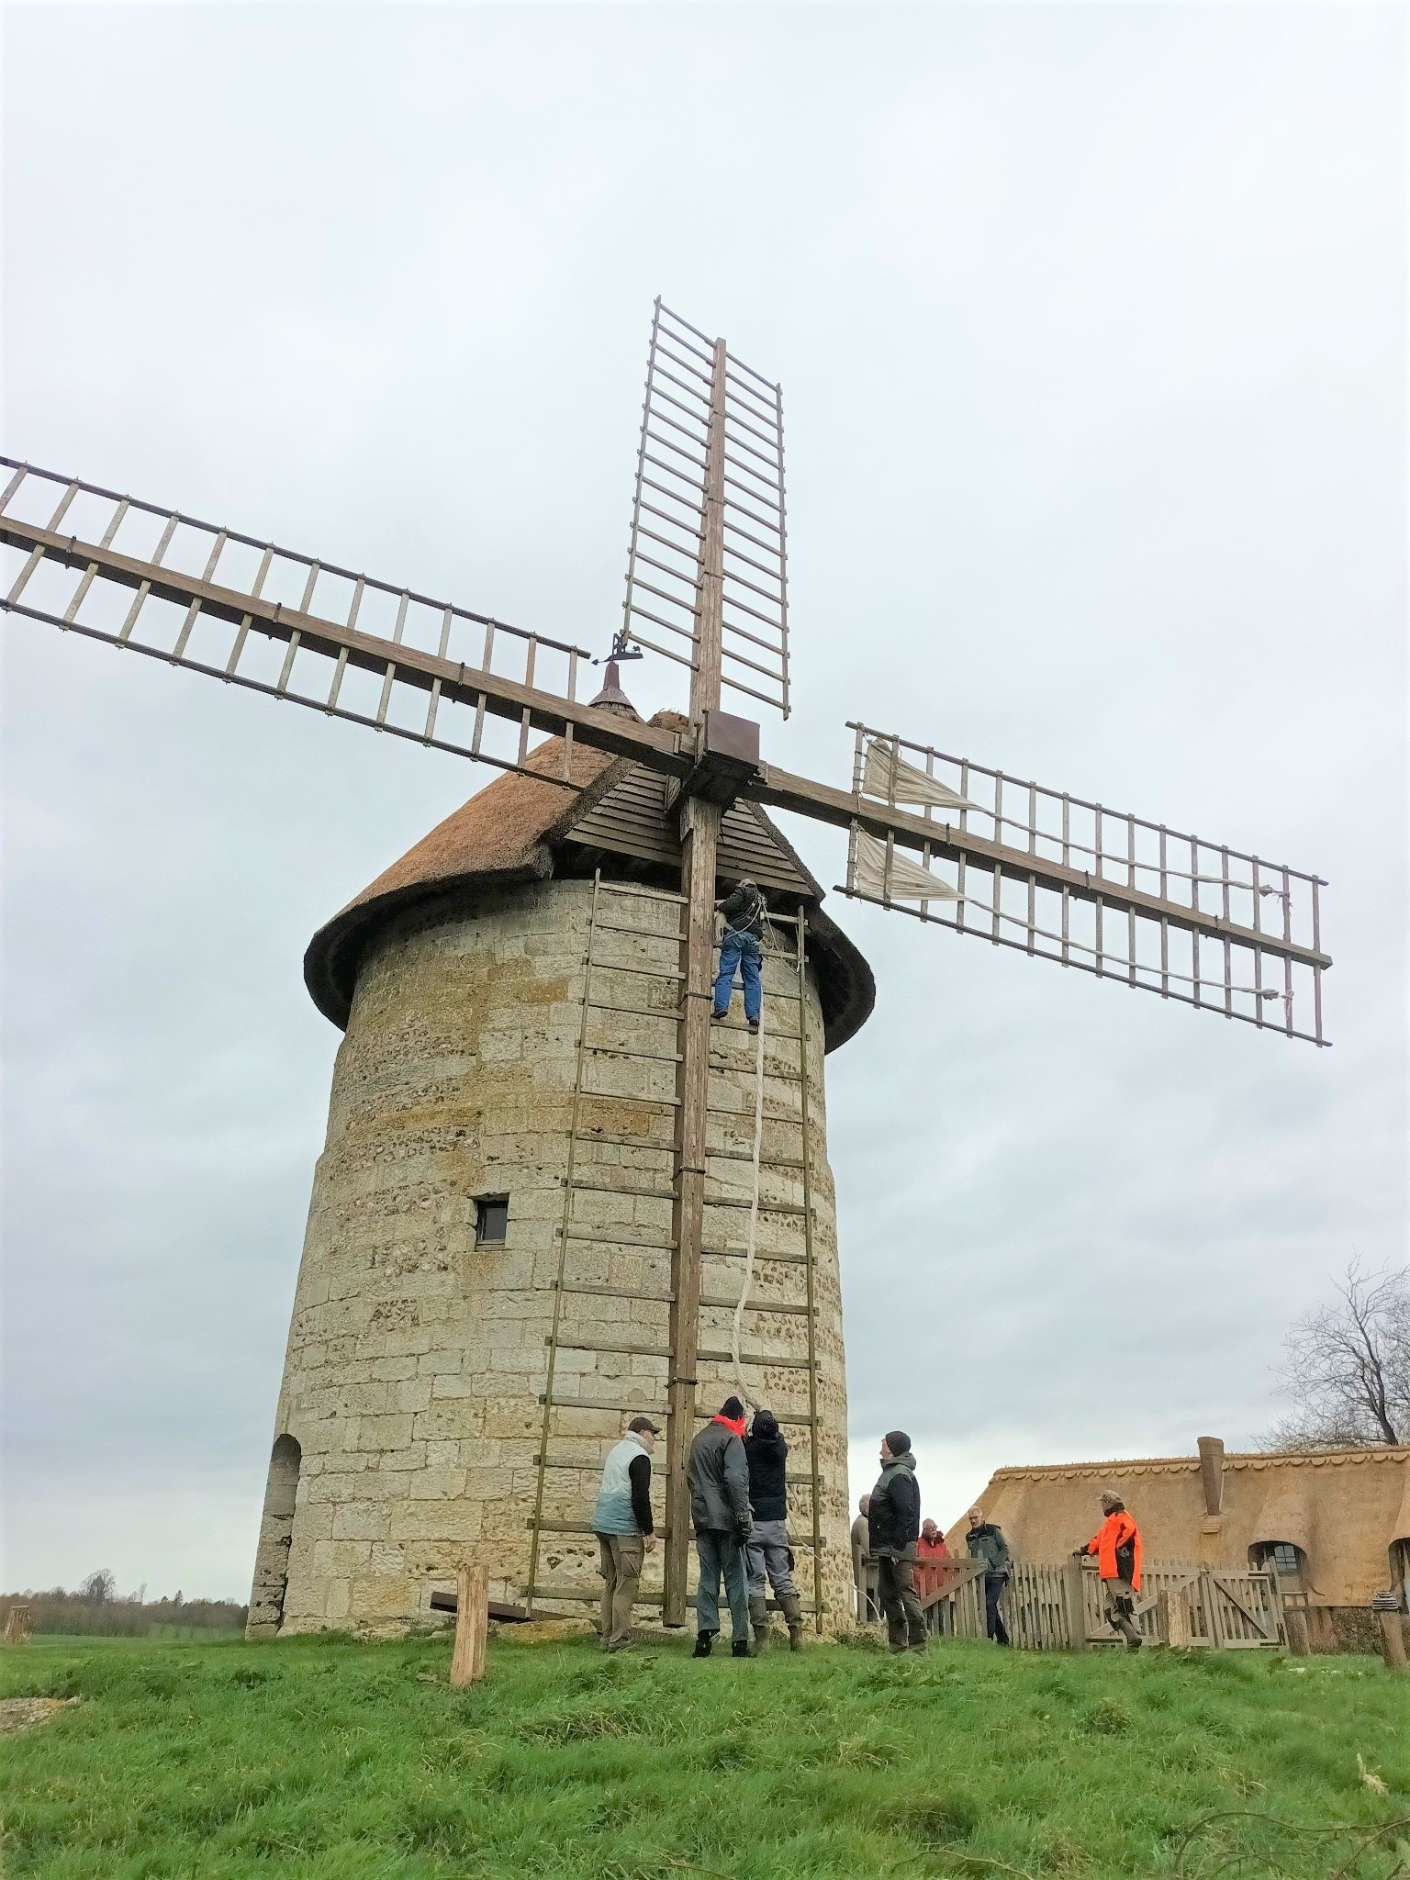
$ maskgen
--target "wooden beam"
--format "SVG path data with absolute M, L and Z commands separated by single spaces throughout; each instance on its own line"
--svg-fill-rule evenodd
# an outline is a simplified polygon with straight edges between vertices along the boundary
M 708 1108 L 709 1037 L 714 957 L 714 909 L 717 847 L 722 814 L 719 804 L 691 798 L 683 812 L 683 885 L 686 894 L 680 955 L 685 987 L 679 1034 L 682 1046 L 677 1082 L 678 1118 L 670 1319 L 671 1375 L 668 1388 L 668 1468 L 665 1517 L 670 1531 L 665 1547 L 665 1621 L 672 1626 L 685 1624 L 690 1519 L 686 1466 L 695 1431 Z

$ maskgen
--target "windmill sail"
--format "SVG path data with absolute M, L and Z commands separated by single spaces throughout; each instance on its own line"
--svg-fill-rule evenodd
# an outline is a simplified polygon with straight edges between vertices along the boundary
M 657 300 L 653 314 L 628 556 L 623 630 L 625 639 L 690 667 L 699 663 L 708 580 L 704 554 L 711 471 L 718 479 L 722 526 L 719 617 L 722 631 L 720 684 L 790 715 L 786 533 L 781 390 Z
M 1320 947 L 1319 877 L 1137 817 L 854 723 L 855 751 L 846 894 L 1179 1002 L 1322 1045 L 1321 974 L 1330 963 Z M 919 865 L 897 853 L 897 843 L 920 851 Z M 778 779 L 765 799 L 785 803 Z M 898 805 L 922 804 L 920 815 Z
M 571 782 L 574 731 L 602 745 L 616 734 L 577 702 L 579 664 L 592 656 L 576 647 L 158 505 L 0 457 L 8 481 L 0 495 L 0 609 L 431 746 L 514 771 L 525 768 L 532 728 L 565 734 L 560 782 Z

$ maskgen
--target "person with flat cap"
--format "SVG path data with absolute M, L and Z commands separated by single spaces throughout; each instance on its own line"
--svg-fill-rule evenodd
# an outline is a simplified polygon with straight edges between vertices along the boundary
M 687 1476 L 699 1566 L 695 1658 L 708 1657 L 720 1628 L 719 1609 L 720 1580 L 722 1576 L 731 1619 L 731 1652 L 736 1657 L 752 1656 L 745 1556 L 745 1547 L 752 1528 L 748 1465 L 744 1447 L 745 1409 L 739 1399 L 731 1394 L 711 1422 L 696 1435 L 688 1455 Z
M 877 1596 L 887 1623 L 889 1647 L 894 1652 L 925 1650 L 927 1636 L 925 1618 L 914 1587 L 914 1563 L 920 1527 L 920 1496 L 910 1438 L 904 1431 L 892 1430 L 883 1438 L 880 1449 L 881 1474 L 870 1494 L 868 1510 L 868 1553 L 878 1566 Z
M 600 1547 L 600 1571 L 603 1582 L 599 1643 L 604 1651 L 618 1651 L 630 1646 L 632 1614 L 645 1554 L 657 1546 L 650 1498 L 651 1456 L 659 1429 L 647 1415 L 632 1418 L 626 1436 L 612 1448 L 606 1459 L 591 1525 Z
M 1078 1558 L 1093 1554 L 1097 1556 L 1106 1619 L 1109 1625 L 1122 1636 L 1130 1650 L 1140 1650 L 1143 1639 L 1134 1621 L 1134 1603 L 1141 1586 L 1142 1539 L 1137 1524 L 1125 1507 L 1124 1500 L 1111 1489 L 1101 1493 L 1100 1502 L 1104 1518 L 1102 1526 L 1085 1547 L 1075 1550 Z

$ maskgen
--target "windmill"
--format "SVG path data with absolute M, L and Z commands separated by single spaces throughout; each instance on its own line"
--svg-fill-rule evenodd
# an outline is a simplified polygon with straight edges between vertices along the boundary
M 689 1587 L 687 1448 L 723 1379 L 780 1409 L 796 1440 L 816 1624 L 846 1608 L 845 1401 L 836 1243 L 822 1121 L 822 1054 L 864 1022 L 873 994 L 869 968 L 818 907 L 822 892 L 765 814 L 786 809 L 846 834 L 844 895 L 1289 1037 L 1322 1044 L 1319 879 L 854 721 L 851 779 L 829 784 L 790 773 L 762 756 L 758 722 L 721 708 L 726 693 L 789 715 L 790 684 L 781 389 L 658 301 L 652 316 L 622 621 L 600 691 L 582 698 L 590 651 L 128 496 L 7 459 L 0 523 L 7 611 L 470 759 L 504 772 L 319 931 L 304 962 L 314 1001 L 344 1029 L 291 1331 L 256 1567 L 251 1632 L 341 1624 L 392 1630 L 423 1614 L 466 1544 L 487 1555 L 501 1598 L 532 1611 L 591 1596 L 587 1485 L 625 1411 L 653 1407 L 667 1416 L 662 1606 L 667 1623 L 683 1622 Z M 764 1033 L 710 1032 L 714 902 L 720 886 L 748 872 L 774 891 Z M 622 689 L 619 663 L 650 652 L 689 672 L 688 710 L 641 721 Z

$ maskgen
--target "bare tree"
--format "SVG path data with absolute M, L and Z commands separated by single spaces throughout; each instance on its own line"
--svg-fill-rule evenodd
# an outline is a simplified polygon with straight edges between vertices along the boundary
M 1272 1449 L 1321 1448 L 1410 1442 L 1410 1268 L 1367 1275 L 1355 1258 L 1336 1287 L 1336 1302 L 1314 1310 L 1296 1322 L 1286 1336 L 1279 1376 L 1294 1408 L 1268 1432 L 1263 1446 Z
M 101 1569 L 92 1573 L 82 1582 L 81 1589 L 83 1596 L 93 1604 L 105 1604 L 114 1600 L 116 1589 L 116 1581 L 114 1573 L 109 1569 Z

